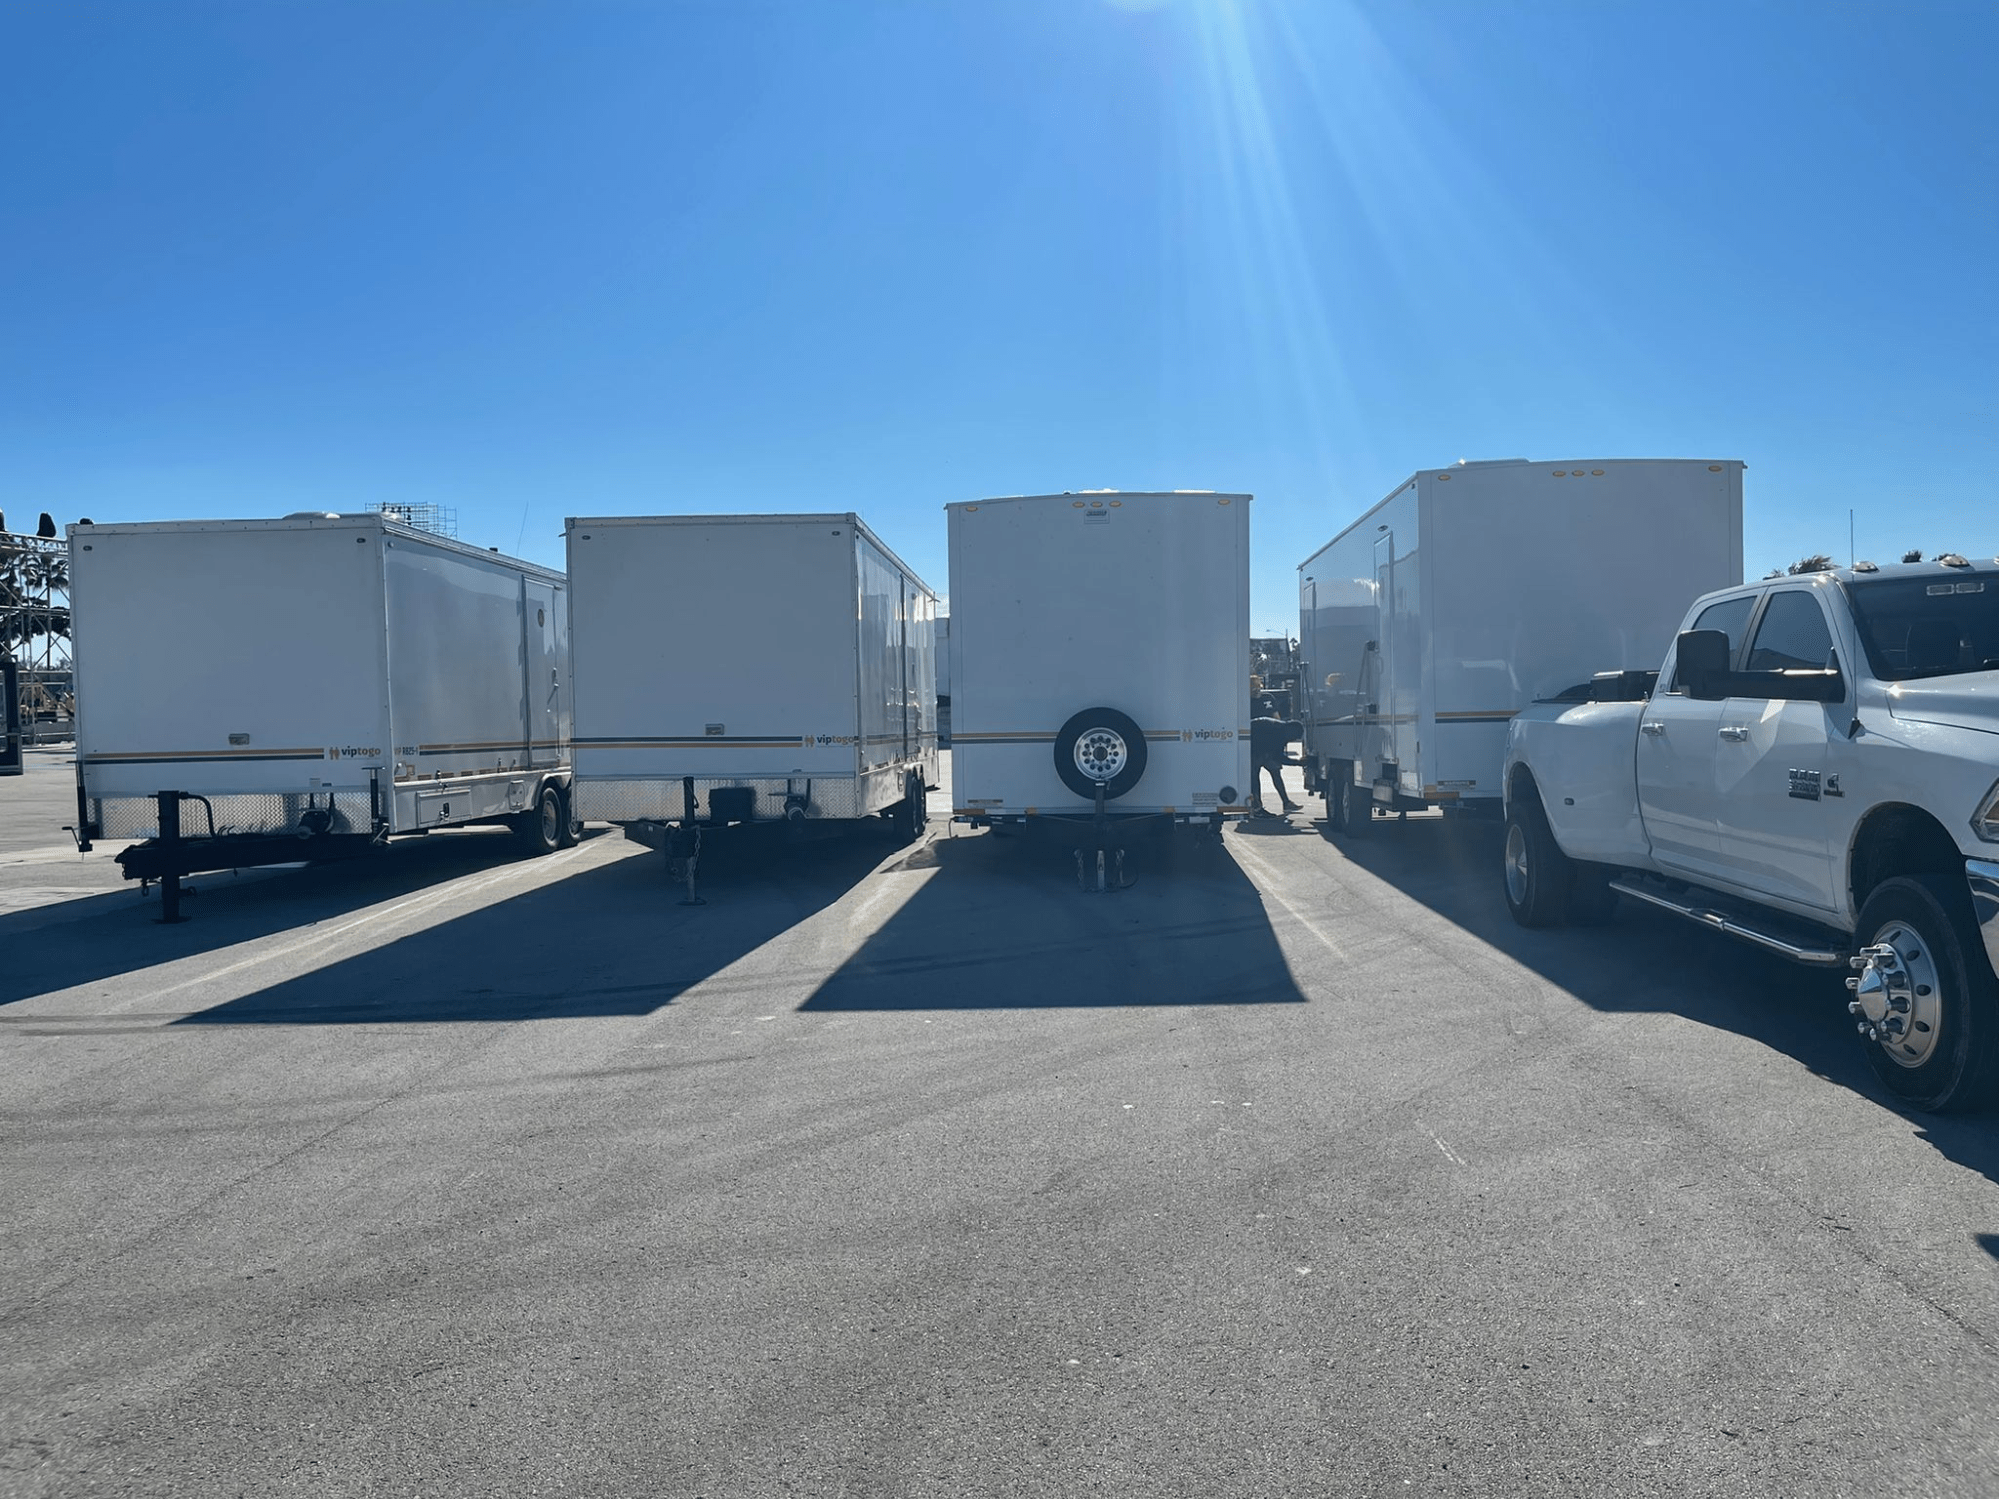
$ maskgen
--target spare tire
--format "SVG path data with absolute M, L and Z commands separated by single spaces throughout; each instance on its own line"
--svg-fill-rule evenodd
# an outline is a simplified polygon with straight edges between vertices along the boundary
M 1130 791 L 1143 776 L 1148 756 L 1143 732 L 1130 716 L 1109 707 L 1092 707 L 1072 716 L 1065 722 L 1054 743 L 1054 765 L 1063 783 L 1077 795 L 1094 801 L 1098 783 L 1105 783 L 1105 796 L 1112 800 Z

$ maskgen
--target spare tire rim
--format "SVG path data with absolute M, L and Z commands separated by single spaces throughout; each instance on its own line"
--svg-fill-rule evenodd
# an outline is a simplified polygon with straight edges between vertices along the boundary
M 1852 986 L 1860 1031 L 1896 1063 L 1907 1068 L 1921 1067 L 1933 1053 L 1939 1038 L 1941 1015 L 1940 974 L 1921 934 L 1902 921 L 1890 921 L 1876 933 L 1874 943 L 1860 951 L 1865 964 Z
M 1078 738 L 1073 753 L 1075 764 L 1085 777 L 1095 782 L 1111 782 L 1129 765 L 1130 751 L 1122 735 L 1109 728 L 1094 727 L 1087 730 Z

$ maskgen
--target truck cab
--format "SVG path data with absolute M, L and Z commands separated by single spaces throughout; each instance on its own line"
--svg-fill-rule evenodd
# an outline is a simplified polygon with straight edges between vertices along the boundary
M 1999 1051 L 1994 969 L 1999 962 L 1999 564 L 1947 556 L 1936 562 L 1791 574 L 1705 595 L 1693 604 L 1649 691 L 1574 694 L 1527 709 L 1508 730 L 1506 875 L 1509 908 L 1524 925 L 1604 918 L 1621 895 L 1662 907 L 1810 963 L 1854 968 L 1850 1006 L 1885 1083 L 1910 1101 L 1938 1109 L 1988 1086 Z

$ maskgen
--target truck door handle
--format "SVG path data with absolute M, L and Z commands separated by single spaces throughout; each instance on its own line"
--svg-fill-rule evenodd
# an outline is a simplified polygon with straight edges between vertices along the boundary
M 1733 742 L 1746 742 L 1749 738 L 1749 729 L 1745 726 L 1723 726 L 1718 730 L 1719 738 Z
M 1642 721 L 1640 728 L 1642 733 L 1653 736 L 1663 735 L 1667 729 L 1663 721 Z

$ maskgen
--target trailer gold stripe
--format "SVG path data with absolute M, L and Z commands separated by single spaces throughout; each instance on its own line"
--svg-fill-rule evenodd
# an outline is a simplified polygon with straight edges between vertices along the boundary
M 418 744 L 415 752 L 421 755 L 471 753 L 504 750 L 518 750 L 525 746 L 532 749 L 554 749 L 563 748 L 566 742 L 558 740 L 542 740 L 524 741 L 519 739 L 491 742 L 481 742 Z
M 301 760 L 324 760 L 327 753 L 322 749 L 289 749 L 243 749 L 223 751 L 157 751 L 100 753 L 83 757 L 84 764 L 132 764 Z
M 953 740 L 960 743 L 1027 744 L 1043 743 L 1052 744 L 1058 736 L 1053 732 L 1021 731 L 966 731 L 954 729 Z M 1178 729 L 1153 729 L 1140 731 L 1147 742 L 1178 743 L 1197 739 L 1197 732 Z M 1237 731 L 1210 731 L 1206 732 L 1206 742 L 1226 742 L 1227 736 Z M 1240 737 L 1247 738 L 1249 731 L 1241 730 Z
M 596 739 L 575 742 L 575 748 L 597 750 L 691 749 L 699 748 L 739 750 L 764 748 L 779 749 L 818 748 L 809 741 L 796 738 L 766 740 L 709 737 L 683 740 L 647 739 L 625 741 Z M 851 745 L 851 740 L 839 743 Z

